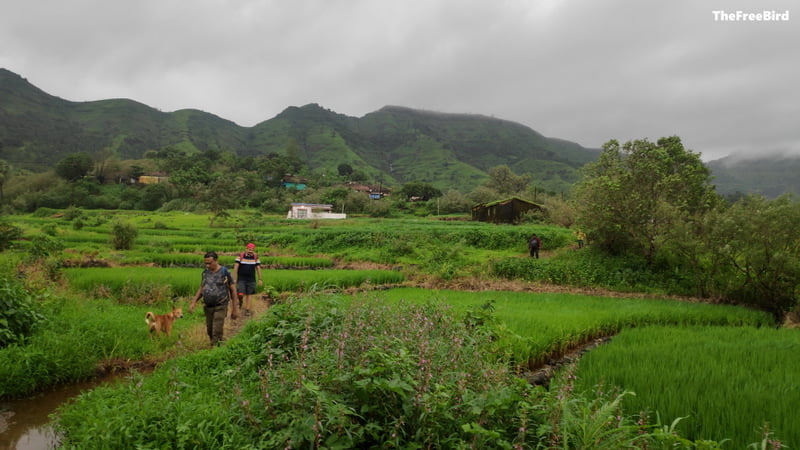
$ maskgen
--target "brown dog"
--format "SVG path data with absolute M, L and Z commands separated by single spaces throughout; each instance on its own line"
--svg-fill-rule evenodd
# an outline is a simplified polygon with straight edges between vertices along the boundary
M 154 330 L 158 338 L 163 330 L 168 336 L 171 336 L 171 332 L 175 319 L 183 317 L 182 308 L 178 307 L 173 309 L 171 312 L 163 315 L 157 315 L 152 312 L 146 312 L 145 321 L 147 323 L 149 336 L 151 339 Z

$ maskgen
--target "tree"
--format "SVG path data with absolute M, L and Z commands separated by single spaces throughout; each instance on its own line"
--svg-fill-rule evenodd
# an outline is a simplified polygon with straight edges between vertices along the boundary
M 112 247 L 116 250 L 128 250 L 132 248 L 138 233 L 138 231 L 134 225 L 123 220 L 115 219 L 111 225 L 111 241 Z
M 449 190 L 440 198 L 439 207 L 440 213 L 446 214 L 455 213 L 468 213 L 472 204 L 462 193 L 456 190 Z
M 592 238 L 592 243 L 609 252 L 619 254 L 629 251 L 640 251 L 651 264 L 659 248 L 671 239 L 671 229 L 680 222 L 693 220 L 719 202 L 719 198 L 714 192 L 709 169 L 704 166 L 698 154 L 684 148 L 679 137 L 660 138 L 655 144 L 645 140 L 629 141 L 621 147 L 616 139 L 603 144 L 603 151 L 598 160 L 583 167 L 584 178 L 576 187 L 576 197 L 578 211 L 578 223 Z
M 797 305 L 800 294 L 800 236 L 796 229 L 800 219 L 800 203 L 785 195 L 771 201 L 760 195 L 750 195 L 726 209 L 710 215 L 708 237 L 704 254 L 709 260 L 720 261 L 723 266 L 716 280 L 716 285 L 728 299 L 756 306 L 772 313 L 777 319 L 781 319 L 786 312 Z
M 352 166 L 346 163 L 340 163 L 337 168 L 339 176 L 346 177 L 353 173 L 353 169 Z
M 441 197 L 443 192 L 428 183 L 417 181 L 413 181 L 406 184 L 400 189 L 399 193 L 405 196 L 408 200 L 415 198 L 424 201 L 430 200 L 432 198 Z
M 280 155 L 273 152 L 257 159 L 256 163 L 256 167 L 259 172 L 264 178 L 269 186 L 276 187 L 280 186 L 283 177 L 288 174 L 296 174 L 302 172 L 305 165 L 302 161 L 294 157 Z
M 489 179 L 483 184 L 487 187 L 496 190 L 500 195 L 507 196 L 512 196 L 524 192 L 528 187 L 532 180 L 531 174 L 519 175 L 515 175 L 507 165 L 501 165 L 488 169 Z
M 70 182 L 73 182 L 84 177 L 90 173 L 94 166 L 94 162 L 90 154 L 86 152 L 79 152 L 77 153 L 69 154 L 56 164 L 55 171 L 57 175 Z

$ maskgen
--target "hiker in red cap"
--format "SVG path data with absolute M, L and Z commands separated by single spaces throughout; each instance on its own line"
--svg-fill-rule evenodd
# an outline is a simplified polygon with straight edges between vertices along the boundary
M 263 285 L 263 278 L 260 261 L 255 251 L 255 244 L 249 242 L 246 247 L 246 251 L 242 253 L 236 258 L 233 272 L 233 276 L 236 283 L 238 293 L 240 298 L 244 295 L 244 316 L 250 316 L 252 313 L 252 297 L 256 292 L 256 285 Z

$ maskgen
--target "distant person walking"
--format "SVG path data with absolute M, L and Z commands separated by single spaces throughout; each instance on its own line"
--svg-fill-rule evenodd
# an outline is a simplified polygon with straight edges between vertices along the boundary
M 584 232 L 580 230 L 579 229 L 576 233 L 578 244 L 579 249 L 583 248 L 585 244 L 586 236 Z
M 220 344 L 223 340 L 224 321 L 227 315 L 228 304 L 232 303 L 231 319 L 236 320 L 238 316 L 238 303 L 232 300 L 236 298 L 235 284 L 230 271 L 218 263 L 218 256 L 216 252 L 210 251 L 204 255 L 205 269 L 202 274 L 202 280 L 199 288 L 189 306 L 189 312 L 193 313 L 197 301 L 201 298 L 203 299 L 207 331 L 212 346 Z
M 256 293 L 257 285 L 263 285 L 263 278 L 260 261 L 255 251 L 255 244 L 249 242 L 246 247 L 246 251 L 237 256 L 234 266 L 233 274 L 239 295 L 244 295 L 244 315 L 249 317 L 252 313 L 252 296 Z
M 541 246 L 541 240 L 534 232 L 528 241 L 528 246 L 531 257 L 539 258 L 539 250 Z

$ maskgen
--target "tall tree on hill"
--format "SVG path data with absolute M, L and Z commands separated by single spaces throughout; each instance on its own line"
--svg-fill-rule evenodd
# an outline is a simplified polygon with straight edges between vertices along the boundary
M 485 183 L 486 187 L 496 190 L 500 195 L 507 196 L 517 195 L 525 191 L 533 180 L 531 174 L 517 175 L 506 165 L 502 165 L 490 168 L 488 172 L 489 178 Z
M 400 189 L 399 193 L 405 196 L 407 200 L 414 198 L 425 201 L 442 196 L 442 192 L 429 183 L 418 181 L 412 181 L 407 183 Z
M 676 224 L 690 221 L 712 208 L 719 200 L 711 183 L 710 170 L 703 165 L 698 154 L 684 148 L 678 136 L 659 139 L 656 144 L 645 140 L 630 141 L 621 146 L 618 141 L 612 140 L 603 145 L 603 151 L 598 160 L 584 167 L 584 179 L 575 187 L 580 226 L 590 234 L 592 242 L 607 251 L 618 254 L 633 250 L 640 252 L 652 264 L 659 248 L 673 238 L 671 231 Z
M 90 154 L 86 152 L 79 152 L 67 155 L 57 163 L 55 170 L 56 174 L 70 182 L 76 181 L 88 175 L 94 167 L 94 161 Z

